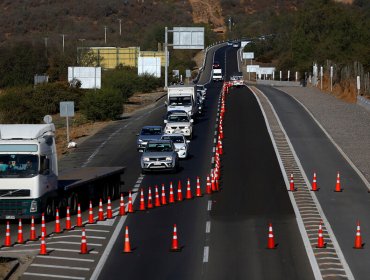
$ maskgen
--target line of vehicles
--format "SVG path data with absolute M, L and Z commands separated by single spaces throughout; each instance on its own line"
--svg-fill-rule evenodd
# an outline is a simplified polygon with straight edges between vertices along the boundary
M 141 165 L 141 169 L 143 174 L 149 171 L 162 170 L 177 172 L 179 168 L 179 160 L 187 158 L 189 154 L 189 144 L 194 132 L 194 119 L 202 115 L 207 88 L 202 85 L 173 85 L 168 87 L 167 96 L 165 103 L 167 109 L 167 113 L 164 117 L 164 127 L 160 126 L 144 126 L 138 135 L 137 142 L 137 151 L 142 152 L 140 161 Z

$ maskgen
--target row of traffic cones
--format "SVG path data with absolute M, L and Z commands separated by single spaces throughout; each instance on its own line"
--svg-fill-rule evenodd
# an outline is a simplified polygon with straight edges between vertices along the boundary
M 34 217 L 32 215 L 31 221 L 29 241 L 36 241 L 39 237 L 36 232 L 35 221 Z M 23 232 L 22 220 L 19 218 L 18 227 L 17 243 L 22 245 L 26 240 L 24 239 Z M 56 209 L 55 228 L 53 233 L 61 233 L 64 231 L 61 226 L 60 219 L 59 209 Z M 9 221 L 7 221 L 5 241 L 4 244 L 5 247 L 9 247 L 13 245 L 11 241 L 10 229 L 10 225 Z M 74 226 L 72 228 L 70 210 L 67 206 L 66 211 L 65 230 L 71 230 L 75 227 Z M 81 207 L 78 203 L 77 210 L 76 222 L 75 226 L 78 227 L 82 227 L 83 225 Z M 42 212 L 41 221 L 41 236 L 47 237 L 48 236 L 46 228 L 45 216 Z M 108 198 L 106 217 L 108 219 L 113 218 L 112 208 L 110 198 Z M 123 194 L 121 194 L 119 211 L 119 215 L 121 216 L 125 215 L 125 207 L 123 198 Z M 92 207 L 92 203 L 90 200 L 89 207 L 89 214 L 88 223 L 90 224 L 95 223 Z M 104 220 L 104 213 L 102 204 L 102 200 L 100 198 L 99 208 L 99 212 L 98 221 Z
M 360 225 L 360 222 L 357 222 L 356 234 L 355 239 L 354 245 L 353 249 L 362 249 L 364 248 L 364 244 L 362 241 Z M 267 249 L 274 249 L 278 246 L 277 245 L 275 241 L 272 225 L 270 222 L 269 227 L 268 234 Z M 320 249 L 322 248 L 326 248 L 326 244 L 324 240 L 322 225 L 322 223 L 319 224 L 317 243 L 316 248 Z
M 176 224 L 174 224 L 173 229 L 172 239 L 170 247 L 170 251 L 173 252 L 179 252 L 181 251 L 181 247 L 179 244 L 177 233 L 177 228 Z M 129 229 L 127 225 L 125 228 L 124 244 L 123 249 L 123 253 L 132 253 L 133 251 L 131 247 L 131 245 L 129 235 Z
M 342 192 L 343 190 L 341 187 L 340 177 L 340 173 L 338 171 L 336 179 L 336 183 L 335 187 L 334 192 Z M 319 189 L 317 182 L 317 177 L 316 172 L 314 172 L 311 187 L 311 191 L 318 191 Z M 289 191 L 291 191 L 293 192 L 297 190 L 295 187 L 294 182 L 294 178 L 293 174 L 290 175 L 289 186 Z

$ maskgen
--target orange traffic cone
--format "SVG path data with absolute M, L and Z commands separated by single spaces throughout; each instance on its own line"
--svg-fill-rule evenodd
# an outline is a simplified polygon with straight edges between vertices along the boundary
M 360 226 L 360 224 L 359 220 L 357 224 L 356 235 L 355 240 L 354 249 L 363 249 L 363 245 L 362 240 Z
M 337 173 L 336 186 L 334 191 L 337 192 L 342 192 L 343 190 L 342 188 L 341 190 L 340 176 L 339 172 Z
M 276 248 L 276 244 L 275 243 L 273 231 L 272 225 L 270 222 L 269 227 L 268 240 L 267 249 L 274 249 Z
M 211 188 L 212 192 L 216 192 L 217 190 L 216 191 L 216 186 L 214 176 L 213 170 L 212 169 L 210 174 L 211 176 Z
M 182 249 L 179 247 L 177 233 L 177 229 L 176 224 L 174 224 L 173 231 L 173 235 L 171 245 L 170 251 L 177 252 L 178 252 Z
M 314 172 L 313 176 L 312 187 L 312 191 L 318 191 L 317 182 L 316 172 Z
M 60 219 L 59 216 L 59 210 L 60 209 L 56 208 L 56 212 L 55 227 L 55 233 L 61 233 Z
M 129 195 L 128 208 L 128 212 L 130 213 L 134 213 L 133 205 L 132 200 L 132 196 L 131 191 L 129 191 Z
M 7 222 L 6 229 L 6 233 L 4 245 L 6 247 L 10 247 L 12 245 L 11 242 L 10 228 L 10 224 L 8 220 Z
M 140 211 L 144 211 L 146 210 L 144 196 L 143 190 L 141 187 L 140 194 L 140 204 L 139 209 Z
M 18 230 L 18 234 L 17 243 L 21 243 L 20 244 L 24 243 L 23 234 L 22 221 L 23 220 L 19 219 Z
M 181 181 L 179 179 L 178 183 L 177 192 L 177 201 L 181 201 L 183 200 L 182 191 Z
M 80 203 L 78 203 L 77 211 L 76 226 L 78 227 L 82 227 L 82 221 L 81 210 Z
M 36 236 L 36 232 L 34 220 L 34 216 L 31 217 L 31 222 L 30 237 L 30 241 L 34 241 L 38 238 Z
M 159 196 L 158 187 L 156 184 L 155 189 L 155 207 L 160 207 L 161 205 Z
M 94 216 L 93 212 L 92 201 L 89 201 L 89 212 L 88 223 L 91 224 L 95 223 Z
M 71 230 L 72 226 L 71 228 L 71 221 L 70 212 L 70 208 L 68 205 L 66 208 L 66 230 Z
M 123 250 L 124 253 L 130 253 L 132 252 L 131 249 L 129 237 L 128 226 L 126 226 L 125 231 L 124 249 Z
M 86 229 L 82 229 L 81 245 L 80 248 L 80 254 L 88 254 L 87 243 L 86 235 L 85 230 Z
M 212 192 L 210 178 L 207 174 L 206 190 L 206 194 L 211 194 Z
M 98 216 L 98 221 L 104 221 L 104 213 L 102 200 L 101 197 L 99 201 Z
M 43 231 L 41 234 L 41 239 L 40 250 L 39 255 L 48 255 L 48 253 L 46 248 L 45 235 Z
M 44 233 L 44 236 L 47 236 L 46 226 L 45 222 L 45 218 L 44 213 L 42 213 L 41 228 L 41 232 Z
M 318 240 L 316 248 L 325 248 L 326 246 L 325 242 L 324 241 L 323 234 L 322 225 L 320 222 L 318 233 Z
M 186 195 L 186 199 L 191 199 L 193 198 L 190 185 L 190 179 L 188 178 L 187 182 Z
M 162 184 L 161 195 L 161 203 L 162 205 L 166 205 L 167 203 L 166 197 L 165 188 L 164 184 Z
M 224 154 L 223 153 L 222 141 L 220 139 L 218 142 L 218 150 L 220 155 Z
M 196 197 L 199 197 L 203 196 L 201 190 L 200 183 L 200 179 L 198 175 L 196 183 Z
M 108 195 L 107 208 L 107 219 L 111 219 L 113 218 L 113 214 L 112 209 L 111 200 L 109 196 Z
M 120 216 L 124 216 L 126 214 L 125 209 L 124 198 L 122 192 L 120 196 L 120 201 L 119 214 Z
M 290 191 L 295 191 L 296 190 L 294 185 L 294 181 L 293 174 L 291 174 L 290 179 Z
M 170 182 L 169 198 L 169 203 L 175 203 L 175 199 L 174 194 L 172 182 Z
M 148 190 L 148 200 L 147 207 L 148 209 L 152 209 L 154 207 L 153 202 L 151 190 L 151 187 L 149 187 Z

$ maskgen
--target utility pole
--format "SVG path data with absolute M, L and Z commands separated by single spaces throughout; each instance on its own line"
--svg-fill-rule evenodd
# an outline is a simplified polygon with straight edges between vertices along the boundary
M 62 49 L 64 55 L 65 49 L 65 34 L 64 34 L 59 35 L 62 36 Z
M 78 59 L 77 63 L 80 64 L 83 56 L 84 48 L 84 43 L 85 39 L 83 38 L 79 38 L 81 39 L 77 39 L 81 42 L 82 48 L 81 46 L 81 50 L 79 54 L 77 54 L 77 59 Z
M 107 42 L 107 26 L 104 26 L 105 34 L 105 46 Z
M 122 25 L 121 27 L 122 19 L 118 19 L 119 23 L 119 34 L 121 37 L 122 33 L 122 27 L 121 29 Z
M 47 52 L 48 44 L 48 37 L 44 37 L 45 51 L 46 59 L 48 56 L 48 50 Z

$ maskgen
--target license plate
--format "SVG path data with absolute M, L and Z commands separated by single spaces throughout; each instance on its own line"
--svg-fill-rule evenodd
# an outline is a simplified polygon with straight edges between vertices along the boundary
M 159 162 L 154 162 L 154 165 L 157 166 L 161 165 L 161 163 Z
M 5 218 L 8 219 L 13 219 L 14 221 L 15 217 L 15 216 L 10 215 L 6 215 Z

